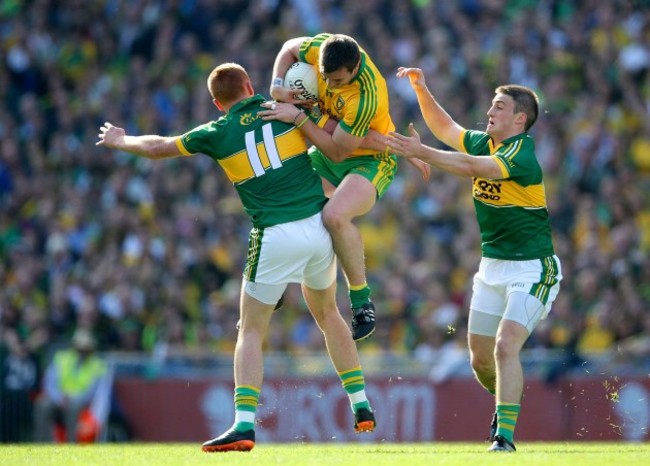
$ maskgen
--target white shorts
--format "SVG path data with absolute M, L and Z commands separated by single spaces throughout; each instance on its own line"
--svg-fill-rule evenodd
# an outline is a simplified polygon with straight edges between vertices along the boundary
M 289 283 L 301 283 L 310 288 L 319 290 L 328 288 L 336 280 L 336 260 L 330 235 L 323 225 L 321 214 L 319 213 L 308 218 L 264 228 L 252 228 L 249 238 L 249 246 L 244 275 L 243 289 L 252 297 L 266 304 L 276 304 L 284 292 Z
M 470 307 L 469 332 L 482 335 L 495 336 L 497 327 L 502 318 L 520 323 L 528 329 L 530 334 L 540 320 L 546 318 L 559 291 L 562 274 L 559 260 L 556 255 L 545 258 L 525 261 L 510 261 L 487 258 L 482 258 L 473 282 L 473 291 Z

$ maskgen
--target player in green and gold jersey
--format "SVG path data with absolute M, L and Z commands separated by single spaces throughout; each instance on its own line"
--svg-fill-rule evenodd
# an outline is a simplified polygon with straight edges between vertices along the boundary
M 473 199 L 482 239 L 482 260 L 474 278 L 468 328 L 471 364 L 477 379 L 496 399 L 496 410 L 490 432 L 491 442 L 490 451 L 515 452 L 513 437 L 523 392 L 523 372 L 519 356 L 521 348 L 540 320 L 546 317 L 559 290 L 559 283 L 562 277 L 560 263 L 554 252 L 541 168 L 536 158 L 533 140 L 527 132 L 537 119 L 539 105 L 537 96 L 530 88 L 517 85 L 499 85 L 487 114 L 488 122 L 485 132 L 465 129 L 453 120 L 430 93 L 422 71 L 416 68 L 399 68 L 397 77 L 407 77 L 416 94 L 426 124 L 438 139 L 459 152 L 439 150 L 421 144 L 419 136 L 411 123 L 408 136 L 392 133 L 387 144 L 399 155 L 417 158 L 449 173 L 473 178 Z
M 385 80 L 370 58 L 354 39 L 346 35 L 321 33 L 313 37 L 298 37 L 285 42 L 274 63 L 271 94 L 276 100 L 292 104 L 304 104 L 293 92 L 283 86 L 283 77 L 290 66 L 298 60 L 312 64 L 318 69 L 318 108 L 325 119 L 335 122 L 335 129 L 331 135 L 314 124 L 308 123 L 301 128 L 314 146 L 310 151 L 313 167 L 323 179 L 326 193 L 331 197 L 323 211 L 323 221 L 332 235 L 336 252 L 348 282 L 352 312 L 352 332 L 356 341 L 369 337 L 375 331 L 375 308 L 370 299 L 370 289 L 367 283 L 362 238 L 353 220 L 368 213 L 392 182 L 397 169 L 396 158 L 386 150 L 385 139 L 380 150 L 364 148 L 363 141 L 370 131 L 382 136 L 395 129 L 389 113 L 389 97 Z M 278 104 L 274 110 L 265 114 L 265 118 L 278 118 L 288 122 L 295 112 L 292 105 Z M 430 167 L 418 160 L 411 160 L 427 179 Z
M 202 153 L 210 157 L 221 166 L 237 191 L 253 225 L 249 238 L 249 245 L 240 298 L 240 324 L 234 358 L 235 400 L 235 423 L 225 433 L 203 444 L 202 449 L 208 452 L 253 449 L 255 440 L 255 419 L 263 378 L 263 343 L 274 308 L 289 283 L 301 283 L 304 297 L 313 316 L 323 333 L 331 360 L 350 399 L 357 433 L 372 431 L 375 426 L 375 418 L 365 393 L 365 384 L 355 344 L 349 330 L 336 305 L 336 261 L 331 239 L 322 222 L 321 211 L 327 200 L 319 176 L 312 170 L 305 139 L 297 126 L 304 125 L 309 117 L 302 112 L 294 116 L 296 126 L 278 121 L 266 122 L 259 117 L 264 97 L 255 95 L 248 75 L 242 67 L 231 62 L 216 67 L 209 76 L 207 84 L 214 103 L 225 114 L 221 118 L 193 129 L 181 136 L 165 137 L 155 135 L 127 136 L 124 130 L 107 122 L 100 128 L 99 145 L 154 159 L 158 159 Z

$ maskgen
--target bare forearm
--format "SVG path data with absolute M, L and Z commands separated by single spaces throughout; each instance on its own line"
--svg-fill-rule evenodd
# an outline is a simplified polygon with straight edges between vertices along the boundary
M 383 152 L 386 150 L 387 144 L 386 136 L 374 130 L 370 130 L 366 136 L 363 140 L 360 146 L 365 149 L 369 149 L 374 150 L 378 152 Z
M 380 152 L 385 152 L 387 145 L 387 139 L 386 135 L 371 129 L 362 140 L 359 148 L 374 150 Z M 322 127 L 328 134 L 333 135 L 340 122 L 330 117 Z
M 311 121 L 308 121 L 300 128 L 305 136 L 326 156 L 331 160 L 336 163 L 340 162 L 347 158 L 350 152 L 336 143 L 333 138 L 332 135 Z
M 460 176 L 469 177 L 476 175 L 475 170 L 474 158 L 466 154 L 458 152 L 447 151 L 433 148 L 423 144 L 415 156 L 419 159 L 437 168 L 449 173 Z
M 319 127 L 310 119 L 304 111 L 298 109 L 293 105 L 287 103 L 273 102 L 267 102 L 260 104 L 268 110 L 259 111 L 258 114 L 263 120 L 277 120 L 293 124 L 302 131 L 303 135 L 323 153 L 327 157 L 334 162 L 339 162 L 347 158 L 362 142 L 363 138 L 350 135 L 340 128 L 338 124 L 333 127 L 331 122 L 326 122 L 324 128 Z
M 445 141 L 445 130 L 455 124 L 450 115 L 444 110 L 433 96 L 426 85 L 415 86 L 414 89 L 421 111 L 423 117 L 428 128 L 432 131 L 436 138 L 450 145 L 448 141 Z
M 296 60 L 292 53 L 288 49 L 284 48 L 280 54 L 276 58 L 273 68 L 273 76 L 283 77 L 286 73 L 288 69 Z
M 160 159 L 178 156 L 180 154 L 173 150 L 175 147 L 175 138 L 171 137 L 165 137 L 154 135 L 130 136 L 126 135 L 120 140 L 111 145 L 113 148 L 151 159 Z
M 395 132 L 390 132 L 387 138 L 388 147 L 397 154 L 410 159 L 416 159 L 446 172 L 460 176 L 471 177 L 478 177 L 490 179 L 501 179 L 508 175 L 494 157 L 488 156 L 471 156 L 465 153 L 437 149 L 421 144 L 419 135 L 411 122 L 408 129 L 409 137 Z

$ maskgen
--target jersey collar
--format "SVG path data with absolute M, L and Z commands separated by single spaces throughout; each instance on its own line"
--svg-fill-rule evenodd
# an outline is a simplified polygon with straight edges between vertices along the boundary
M 260 103 L 266 101 L 266 99 L 261 94 L 257 94 L 255 95 L 250 97 L 242 100 L 239 102 L 235 104 L 230 108 L 230 112 L 236 112 L 240 110 L 242 108 L 252 103 Z
M 525 132 L 523 132 L 516 135 L 510 137 L 502 141 L 497 145 L 495 145 L 493 140 L 490 136 L 488 143 L 491 154 L 495 153 L 499 147 L 512 143 L 520 139 L 525 139 L 530 136 Z

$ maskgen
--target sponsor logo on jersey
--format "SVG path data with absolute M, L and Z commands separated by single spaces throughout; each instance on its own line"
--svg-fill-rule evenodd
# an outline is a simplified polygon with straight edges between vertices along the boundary
M 484 179 L 474 178 L 474 192 L 473 194 L 475 198 L 489 200 L 501 200 L 501 191 L 502 183 L 496 182 L 491 182 Z
M 252 113 L 244 113 L 240 118 L 240 125 L 247 126 L 255 122 L 256 120 L 260 118 L 257 114 L 253 115 Z

